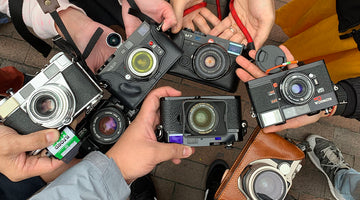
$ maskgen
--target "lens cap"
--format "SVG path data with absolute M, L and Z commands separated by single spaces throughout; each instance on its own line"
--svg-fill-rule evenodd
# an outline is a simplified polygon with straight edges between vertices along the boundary
M 284 52 L 278 47 L 274 45 L 266 45 L 261 48 L 257 51 L 255 59 L 256 63 L 257 66 L 261 68 L 261 70 L 265 72 L 269 69 L 278 65 L 280 65 L 286 62 L 287 60 Z M 278 72 L 282 70 L 282 68 L 278 68 L 273 70 L 272 71 L 271 69 L 270 74 Z

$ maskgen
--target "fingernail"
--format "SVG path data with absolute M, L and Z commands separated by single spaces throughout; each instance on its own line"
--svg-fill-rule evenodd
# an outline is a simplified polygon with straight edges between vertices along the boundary
M 51 144 L 57 141 L 58 139 L 58 133 L 54 131 L 51 131 L 46 133 L 46 138 L 49 144 L 50 142 Z
M 192 148 L 190 147 L 185 147 L 183 150 L 183 156 L 190 156 L 192 153 Z

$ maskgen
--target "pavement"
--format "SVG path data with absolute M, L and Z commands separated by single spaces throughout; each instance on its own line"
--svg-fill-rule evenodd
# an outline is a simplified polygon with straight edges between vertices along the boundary
M 205 188 L 206 175 L 210 164 L 216 159 L 223 159 L 231 166 L 241 151 L 246 141 L 250 134 L 247 134 L 242 142 L 236 142 L 233 149 L 225 149 L 224 146 L 197 147 L 194 155 L 189 158 L 182 160 L 181 164 L 175 165 L 170 161 L 159 164 L 152 172 L 154 182 L 159 200 L 196 200 L 203 199 Z M 283 136 L 298 141 L 302 141 L 310 134 L 317 134 L 327 138 L 335 142 L 342 151 L 346 161 L 356 170 L 360 171 L 360 123 L 356 120 L 344 118 L 337 116 L 326 118 L 322 118 L 316 123 L 295 129 L 282 131 L 278 133 Z M 17 33 L 13 25 L 9 23 L 7 24 L 0 24 L 0 66 L 15 66 L 21 71 L 34 74 L 40 70 L 44 65 L 48 63 L 50 58 L 58 52 L 55 48 L 47 58 L 45 58 L 21 38 Z M 235 93 L 230 93 L 171 75 L 165 75 L 159 82 L 156 87 L 168 85 L 182 91 L 183 96 L 214 95 L 240 95 L 242 100 L 242 118 L 246 120 L 249 125 L 248 132 L 251 133 L 257 125 L 256 119 L 251 118 L 250 113 L 251 104 L 244 85 L 241 81 Z M 299 200 L 320 199 L 334 199 L 331 195 L 325 178 L 315 167 L 307 157 L 302 163 L 303 167 L 293 180 L 293 184 L 289 192 L 294 197 Z M 277 25 L 274 25 L 266 44 L 271 44 L 278 45 L 287 40 L 287 37 Z M 275 0 L 276 8 L 279 8 L 291 0 Z M 215 9 L 214 4 L 209 4 L 210 8 Z M 47 41 L 51 44 L 51 40 Z

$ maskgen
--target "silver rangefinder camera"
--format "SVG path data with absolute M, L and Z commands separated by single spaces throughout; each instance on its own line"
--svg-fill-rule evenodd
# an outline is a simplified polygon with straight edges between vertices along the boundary
M 19 90 L 8 98 L 0 101 L 0 118 L 5 125 L 14 129 L 20 134 L 24 135 L 41 130 L 49 128 L 53 128 L 58 129 L 61 133 L 59 141 L 47 149 L 51 154 L 60 159 L 69 151 L 68 147 L 73 147 L 80 141 L 69 127 L 64 128 L 72 122 L 74 118 L 84 111 L 88 112 L 100 101 L 103 96 L 103 91 L 91 77 L 82 67 L 79 63 L 74 63 L 67 58 L 64 53 L 60 52 L 53 57 L 48 65 L 44 68 L 30 81 Z M 63 153 L 57 156 L 58 151 Z

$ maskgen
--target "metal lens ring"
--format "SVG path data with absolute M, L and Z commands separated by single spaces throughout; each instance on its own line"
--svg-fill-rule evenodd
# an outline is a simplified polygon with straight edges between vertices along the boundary
M 195 72 L 200 78 L 208 80 L 213 80 L 221 78 L 228 70 L 229 69 L 229 65 L 230 59 L 228 54 L 224 48 L 217 44 L 212 43 L 208 43 L 199 47 L 194 54 L 193 63 L 193 67 Z
M 96 141 L 101 144 L 112 144 L 116 142 L 125 130 L 126 127 L 128 123 L 124 115 L 121 111 L 114 107 L 109 107 L 101 109 L 95 113 L 91 119 L 91 123 L 90 127 L 91 137 Z
M 119 47 L 122 42 L 122 38 L 121 35 L 115 32 L 111 33 L 106 37 L 106 42 L 109 47 L 111 47 L 115 48 Z
M 252 166 L 243 178 L 239 177 L 238 181 L 238 185 L 242 184 L 245 191 L 247 195 L 249 195 L 250 199 L 264 199 L 283 200 L 286 195 L 288 190 L 287 183 L 285 177 L 281 174 L 279 170 L 271 166 L 261 164 L 259 165 Z
M 47 128 L 58 128 L 71 123 L 75 112 L 75 108 L 76 104 L 75 97 L 71 91 L 65 87 L 59 84 L 51 83 L 53 84 L 48 84 L 41 87 L 30 95 L 28 104 L 27 105 L 27 112 L 30 118 L 33 122 L 41 125 Z
M 196 132 L 200 134 L 207 134 L 214 130 L 214 129 L 217 125 L 219 120 L 219 117 L 217 112 L 215 108 L 211 105 L 207 103 L 198 103 L 193 106 L 190 109 L 188 113 L 188 124 L 191 129 Z
M 280 90 L 282 93 L 285 99 L 291 103 L 297 105 L 301 105 L 307 103 L 313 96 L 315 92 L 315 87 L 310 78 L 304 74 L 296 72 L 297 73 L 292 73 L 286 76 L 283 80 L 281 85 L 280 86 Z
M 155 54 L 150 50 L 146 48 L 138 48 L 131 52 L 128 59 L 128 67 L 132 74 L 133 74 L 139 77 L 144 77 L 148 76 L 154 72 L 156 70 L 157 66 L 157 58 Z

